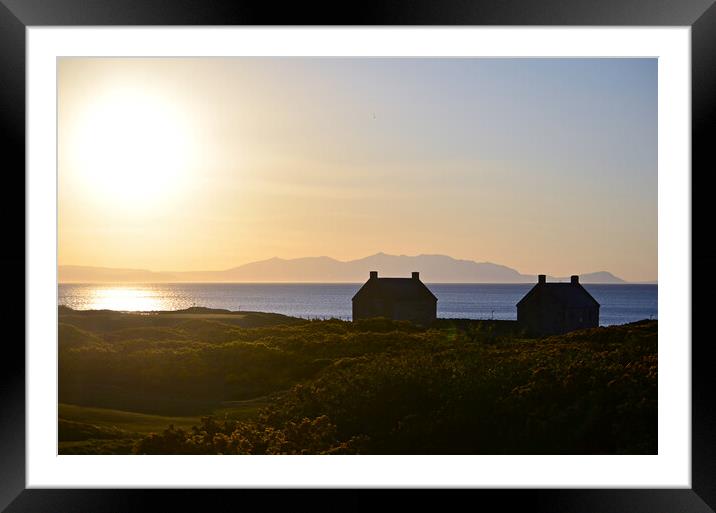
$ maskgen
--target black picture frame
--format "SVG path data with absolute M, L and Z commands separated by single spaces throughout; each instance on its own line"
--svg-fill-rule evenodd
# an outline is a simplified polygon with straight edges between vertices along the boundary
M 479 1 L 459 0 L 385 2 L 288 3 L 278 6 L 269 1 L 149 0 L 0 0 L 0 119 L 5 199 L 0 205 L 6 245 L 2 255 L 3 265 L 16 271 L 7 273 L 6 283 L 14 293 L 5 295 L 5 325 L 18 324 L 21 303 L 16 297 L 24 278 L 16 269 L 25 268 L 25 225 L 18 222 L 18 210 L 24 211 L 25 167 L 25 31 L 27 26 L 136 25 L 464 25 L 691 26 L 692 120 L 692 275 L 700 278 L 692 281 L 692 483 L 691 489 L 577 489 L 471 490 L 471 501 L 499 503 L 501 510 L 557 511 L 692 512 L 714 511 L 716 507 L 716 404 L 710 395 L 716 383 L 709 353 L 711 342 L 704 332 L 710 303 L 706 294 L 712 288 L 716 257 L 708 242 L 712 215 L 709 200 L 711 175 L 716 168 L 716 162 L 708 129 L 716 125 L 716 0 L 571 0 L 501 0 Z M 257 492 L 229 490 L 95 490 L 25 489 L 25 351 L 17 336 L 4 339 L 0 395 L 0 508 L 11 512 L 30 511 L 130 511 L 146 508 L 151 502 L 172 500 L 172 508 L 185 509 L 198 496 L 206 510 L 226 504 L 227 494 L 242 494 L 242 500 Z

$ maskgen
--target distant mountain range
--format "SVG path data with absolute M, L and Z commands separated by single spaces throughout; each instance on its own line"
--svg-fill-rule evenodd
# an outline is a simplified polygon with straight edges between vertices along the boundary
M 492 263 L 456 259 L 443 255 L 422 255 L 412 256 L 379 253 L 367 257 L 344 262 L 326 256 L 289 259 L 274 258 L 250 263 L 222 271 L 156 272 L 145 270 L 63 265 L 59 267 L 59 283 L 131 282 L 137 283 L 176 282 L 281 282 L 328 283 L 333 282 L 360 283 L 367 279 L 370 271 L 378 271 L 380 276 L 409 277 L 412 271 L 419 271 L 421 279 L 427 283 L 530 283 L 538 281 L 536 275 L 522 274 L 512 268 Z M 616 284 L 627 282 L 605 271 L 580 274 L 580 283 Z M 548 277 L 548 281 L 569 281 L 569 277 Z

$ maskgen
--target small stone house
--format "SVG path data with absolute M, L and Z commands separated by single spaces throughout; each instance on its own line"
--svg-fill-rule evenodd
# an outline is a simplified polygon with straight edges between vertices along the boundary
M 569 283 L 546 283 L 546 275 L 539 275 L 538 282 L 517 304 L 517 319 L 520 326 L 535 334 L 548 335 L 560 334 L 580 329 L 599 327 L 599 311 L 600 305 L 579 282 L 579 276 L 572 276 Z
M 371 271 L 369 280 L 359 289 L 352 299 L 353 320 L 381 317 L 394 320 L 406 320 L 423 325 L 427 325 L 435 321 L 437 314 L 437 298 L 420 279 L 418 272 L 413 272 L 411 278 L 378 278 L 378 271 Z

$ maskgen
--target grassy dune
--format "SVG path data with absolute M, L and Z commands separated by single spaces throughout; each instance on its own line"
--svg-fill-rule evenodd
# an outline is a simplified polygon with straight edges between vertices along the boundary
M 512 324 L 483 321 L 442 321 L 427 329 L 380 319 L 353 323 L 335 320 L 308 321 L 272 314 L 201 310 L 167 313 L 133 314 L 113 312 L 78 312 L 61 308 L 59 332 L 60 356 L 60 450 L 66 453 L 243 453 L 512 454 L 652 454 L 656 452 L 657 350 L 657 320 L 594 329 L 541 339 L 528 338 Z
M 114 428 L 126 432 L 141 434 L 160 431 L 172 423 L 177 427 L 189 428 L 199 422 L 199 417 L 175 417 L 143 414 L 135 412 L 98 408 L 86 407 L 67 404 L 59 404 L 59 419 L 68 421 L 92 425 L 102 428 L 110 429 Z
M 59 446 L 59 454 L 130 454 L 136 441 L 151 433 L 160 433 L 169 426 L 186 430 L 201 423 L 201 416 L 187 416 L 183 417 L 154 415 L 103 408 L 97 408 L 60 403 L 58 408 Z M 227 403 L 211 413 L 212 417 L 224 420 L 246 420 L 256 417 L 260 408 L 268 404 L 266 398 L 259 398 L 251 400 Z

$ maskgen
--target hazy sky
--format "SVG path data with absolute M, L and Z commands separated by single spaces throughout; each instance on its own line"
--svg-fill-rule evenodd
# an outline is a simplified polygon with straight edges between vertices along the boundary
M 525 273 L 564 275 L 606 270 L 630 281 L 654 280 L 657 276 L 657 59 L 527 59 L 225 58 L 219 59 L 62 59 L 59 68 L 59 263 L 164 270 L 223 269 L 269 257 L 331 256 L 345 261 L 382 251 L 393 254 L 435 253 L 507 265 Z

